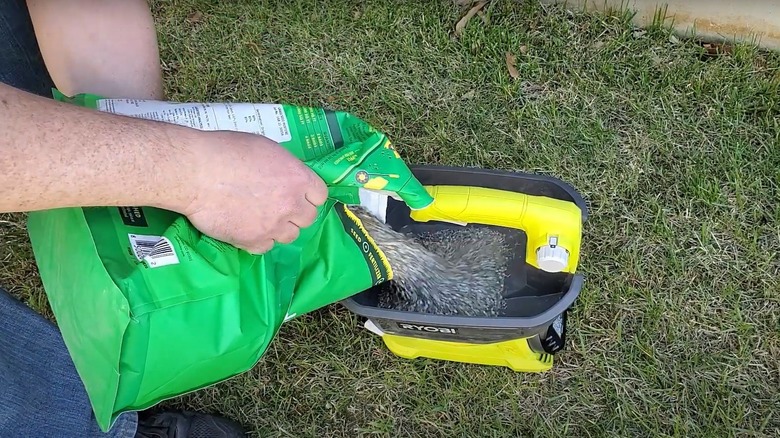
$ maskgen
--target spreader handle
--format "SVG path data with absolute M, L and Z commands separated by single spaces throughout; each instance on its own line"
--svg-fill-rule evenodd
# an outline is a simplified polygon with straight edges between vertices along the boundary
M 443 186 L 425 186 L 435 201 L 429 206 L 420 210 L 411 211 L 411 218 L 417 222 L 440 221 L 464 224 L 472 223 L 504 227 L 523 230 L 527 234 L 528 242 L 525 261 L 535 267 L 540 268 L 536 252 L 541 249 L 565 249 L 568 254 L 565 267 L 554 270 L 575 273 L 579 257 L 581 239 L 582 213 L 575 203 L 547 197 L 529 195 L 522 193 L 480 187 L 462 186 Z M 541 250 L 540 255 L 550 253 Z

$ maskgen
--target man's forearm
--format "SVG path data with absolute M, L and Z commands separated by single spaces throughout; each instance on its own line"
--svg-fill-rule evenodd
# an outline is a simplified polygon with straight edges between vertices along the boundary
M 185 180 L 193 170 L 196 147 L 174 148 L 192 131 L 180 127 L 101 113 L 29 95 L 0 84 L 0 154 L 0 183 L 4 192 L 0 204 L 0 211 L 35 210 L 62 206 L 113 205 L 153 205 L 175 210 L 184 201 Z M 156 37 L 153 20 L 145 0 L 26 0 L 46 66 L 56 86 L 67 95 L 87 92 L 113 97 L 163 99 Z
M 197 141 L 185 147 L 177 147 L 191 137 L 195 138 L 190 129 L 173 125 L 113 115 L 61 103 L 17 90 L 4 84 L 0 84 L 0 181 L 3 193 L 0 199 L 0 212 L 28 211 L 61 207 L 78 206 L 149 205 L 175 210 L 185 207 L 188 201 L 187 187 L 201 167 Z

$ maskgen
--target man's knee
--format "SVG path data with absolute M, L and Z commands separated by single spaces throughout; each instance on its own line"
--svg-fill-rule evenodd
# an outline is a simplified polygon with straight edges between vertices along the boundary
M 53 85 L 41 55 L 26 5 L 25 0 L 2 0 L 0 4 L 0 82 L 37 94 L 45 96 L 51 96 L 51 89 Z
M 154 17 L 146 0 L 103 1 L 99 0 L 27 0 L 34 28 L 39 32 L 38 43 L 51 76 L 58 89 L 67 95 L 88 93 L 117 98 L 159 99 L 163 97 L 163 85 Z M 87 23 L 89 27 L 88 33 L 84 28 Z

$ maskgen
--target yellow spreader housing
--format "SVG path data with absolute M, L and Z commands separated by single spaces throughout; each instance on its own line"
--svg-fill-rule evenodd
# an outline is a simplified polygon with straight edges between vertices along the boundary
M 508 267 L 503 294 L 507 305 L 503 315 L 493 318 L 468 317 L 407 312 L 377 307 L 378 298 L 386 284 L 375 287 L 344 301 L 344 305 L 353 312 L 366 318 L 366 328 L 381 336 L 388 349 L 398 356 L 409 359 L 426 358 L 476 364 L 508 367 L 519 372 L 541 372 L 552 368 L 553 356 L 565 345 L 566 313 L 579 294 L 584 279 L 576 271 L 579 263 L 583 224 L 587 217 L 587 208 L 581 196 L 568 185 L 555 178 L 524 173 L 438 166 L 416 166 L 411 169 L 436 201 L 425 209 L 412 211 L 402 202 L 389 200 L 385 214 L 386 222 L 398 231 L 419 233 L 449 228 L 485 226 L 501 231 L 516 251 Z
M 553 354 L 535 352 L 531 349 L 527 339 L 523 338 L 486 344 L 476 344 L 454 341 L 442 341 L 414 338 L 388 334 L 383 334 L 382 338 L 385 344 L 395 355 L 408 359 L 415 359 L 421 357 L 457 362 L 497 366 L 504 366 L 518 372 L 539 372 L 546 371 L 552 367 L 553 359 Z

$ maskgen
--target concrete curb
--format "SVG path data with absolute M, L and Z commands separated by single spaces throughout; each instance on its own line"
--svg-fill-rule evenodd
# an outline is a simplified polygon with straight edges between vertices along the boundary
M 723 0 L 669 0 L 665 1 L 651 0 L 539 0 L 547 4 L 566 4 L 570 10 L 604 11 L 609 10 L 629 10 L 636 13 L 633 20 L 638 27 L 645 27 L 651 25 L 660 17 L 665 18 L 664 25 L 671 26 L 678 35 L 684 37 L 695 37 L 702 40 L 712 42 L 736 41 L 750 43 L 769 50 L 780 50 L 780 1 L 772 0 L 755 0 L 735 1 Z

